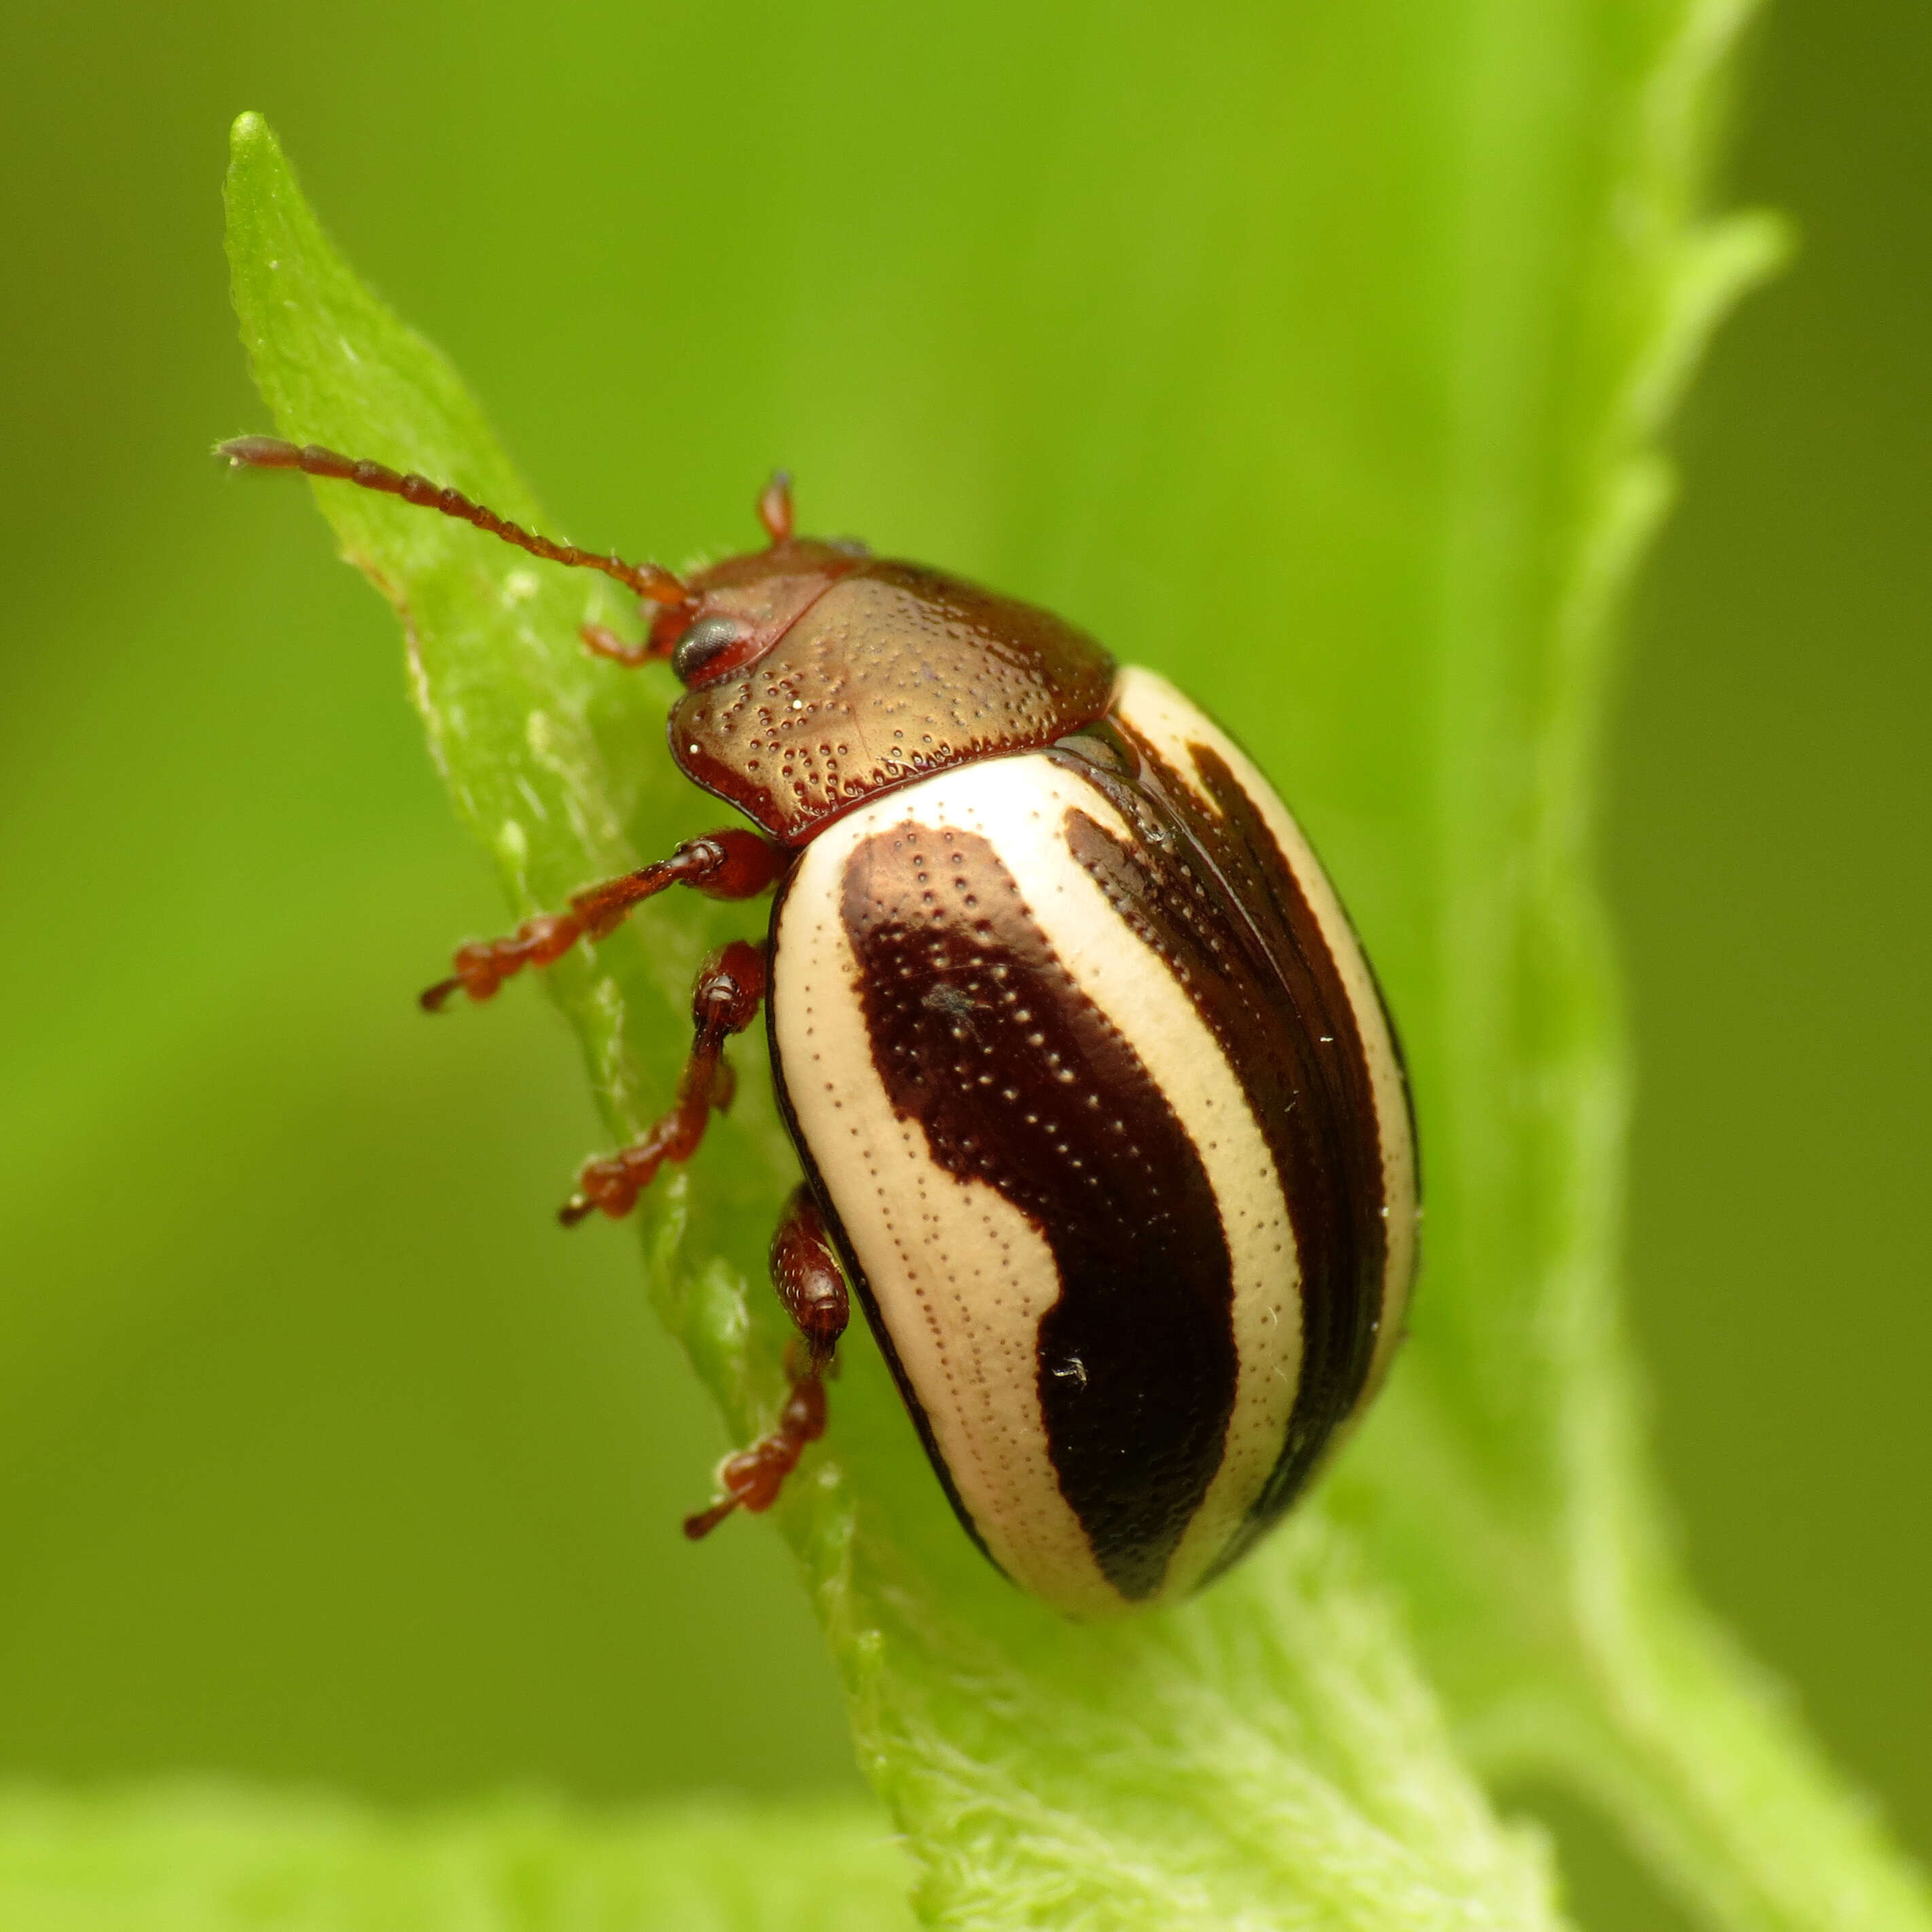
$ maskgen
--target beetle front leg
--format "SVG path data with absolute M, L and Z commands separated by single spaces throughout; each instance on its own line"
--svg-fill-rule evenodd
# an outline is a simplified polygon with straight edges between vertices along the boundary
M 651 632 L 640 642 L 632 644 L 608 626 L 586 622 L 579 627 L 580 640 L 594 654 L 633 669 L 668 655 L 668 652 L 657 648 Z
M 675 884 L 689 886 L 713 898 L 730 900 L 754 897 L 770 889 L 783 872 L 790 856 L 784 848 L 748 830 L 728 828 L 685 842 L 667 859 L 573 895 L 567 911 L 534 916 L 506 938 L 465 944 L 453 955 L 454 974 L 420 995 L 424 1010 L 436 1012 L 459 990 L 476 1001 L 490 998 L 503 981 L 530 965 L 546 966 L 561 957 L 580 938 L 600 939 L 614 930 L 635 905 Z
M 740 939 L 710 954 L 700 969 L 693 992 L 694 1042 L 678 1083 L 675 1103 L 640 1142 L 614 1156 L 591 1161 L 581 1170 L 577 1192 L 558 1213 L 564 1226 L 573 1225 L 596 1209 L 614 1218 L 628 1213 L 664 1162 L 687 1160 L 700 1144 L 711 1112 L 728 1109 L 735 1089 L 735 1076 L 722 1056 L 726 1040 L 750 1025 L 764 996 L 768 975 L 765 955 L 760 948 Z
M 788 1355 L 790 1392 L 776 1427 L 747 1449 L 727 1458 L 719 1468 L 719 1484 L 726 1493 L 716 1502 L 684 1520 L 684 1532 L 694 1541 L 706 1535 L 736 1508 L 761 1514 L 772 1504 L 808 1444 L 824 1435 L 827 1416 L 824 1381 L 834 1348 L 849 1318 L 848 1293 L 815 1201 L 802 1186 L 794 1192 L 771 1245 L 769 1260 L 774 1286 L 800 1334 Z

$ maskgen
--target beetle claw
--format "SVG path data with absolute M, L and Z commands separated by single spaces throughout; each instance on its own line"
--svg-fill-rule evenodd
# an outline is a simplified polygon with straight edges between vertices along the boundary
M 436 1013 L 445 1011 L 447 1000 L 464 985 L 460 977 L 452 976 L 425 989 L 418 997 L 418 1004 L 426 1012 Z
M 745 1450 L 728 1457 L 719 1468 L 719 1482 L 726 1493 L 708 1508 L 685 1519 L 682 1532 L 689 1540 L 700 1540 L 737 1508 L 760 1514 L 776 1502 L 787 1478 L 796 1468 L 806 1448 L 824 1435 L 826 1423 L 826 1403 L 822 1377 L 816 1364 L 800 1370 L 794 1360 L 788 1362 L 791 1390 L 776 1427 Z
M 739 1506 L 736 1497 L 726 1497 L 703 1510 L 686 1516 L 682 1524 L 683 1534 L 690 1540 L 698 1541 L 706 1536 Z

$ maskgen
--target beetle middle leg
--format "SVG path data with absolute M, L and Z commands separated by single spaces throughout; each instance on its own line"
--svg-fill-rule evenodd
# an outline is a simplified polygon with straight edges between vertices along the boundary
M 466 944 L 454 952 L 452 975 L 427 989 L 419 998 L 425 1010 L 436 1012 L 459 990 L 476 1001 L 490 999 L 505 980 L 530 965 L 545 966 L 560 958 L 580 938 L 600 939 L 614 930 L 635 905 L 675 884 L 689 886 L 713 898 L 730 900 L 754 897 L 770 888 L 783 872 L 790 855 L 772 842 L 742 828 L 726 828 L 685 842 L 666 859 L 573 895 L 566 911 L 532 917 L 507 938 Z
M 614 1155 L 591 1161 L 581 1170 L 577 1192 L 558 1213 L 565 1226 L 574 1225 L 596 1209 L 615 1218 L 626 1214 L 665 1161 L 683 1162 L 697 1151 L 712 1112 L 728 1109 L 735 1090 L 735 1074 L 722 1055 L 727 1039 L 749 1027 L 764 996 L 768 976 L 766 958 L 761 948 L 739 939 L 710 953 L 701 968 L 693 990 L 694 1042 L 678 1082 L 674 1103 L 640 1142 Z
M 824 1381 L 835 1346 L 849 1319 L 849 1295 L 816 1202 L 802 1185 L 791 1196 L 771 1245 L 770 1258 L 772 1283 L 799 1333 L 787 1355 L 790 1390 L 776 1426 L 748 1448 L 725 1459 L 718 1474 L 723 1497 L 684 1521 L 685 1534 L 694 1540 L 705 1536 L 736 1508 L 758 1514 L 770 1508 L 809 1443 L 823 1436 L 827 1420 Z

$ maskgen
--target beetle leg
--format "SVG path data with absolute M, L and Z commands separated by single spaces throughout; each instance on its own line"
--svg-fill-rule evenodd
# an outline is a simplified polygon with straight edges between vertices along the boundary
M 792 1372 L 790 1391 L 776 1426 L 747 1449 L 728 1457 L 718 1468 L 718 1480 L 725 1495 L 705 1510 L 685 1518 L 682 1527 L 687 1538 L 700 1540 L 737 1508 L 760 1514 L 771 1506 L 808 1445 L 825 1432 L 826 1408 L 823 1377 L 819 1370 L 807 1367 L 801 1371 L 794 1358 L 788 1360 Z
M 807 1349 L 814 1370 L 824 1368 L 849 1321 L 849 1298 L 844 1279 L 831 1246 L 818 1202 L 802 1184 L 791 1194 L 770 1248 L 770 1268 L 774 1287 Z
M 592 653 L 630 668 L 637 668 L 653 660 L 663 658 L 668 653 L 654 647 L 651 634 L 647 632 L 644 639 L 634 644 L 626 640 L 620 633 L 605 626 L 586 622 L 579 627 L 580 640 Z
M 713 898 L 729 900 L 753 897 L 768 890 L 782 874 L 790 856 L 783 848 L 747 829 L 727 828 L 686 842 L 664 860 L 573 895 L 567 911 L 532 917 L 506 938 L 465 944 L 453 955 L 454 974 L 419 996 L 424 1010 L 437 1012 L 459 990 L 476 1001 L 491 998 L 503 980 L 529 965 L 548 966 L 583 938 L 600 939 L 614 931 L 634 906 L 675 884 L 689 886 Z
M 792 1195 L 770 1247 L 770 1268 L 774 1284 L 800 1334 L 787 1358 L 791 1387 L 776 1426 L 748 1448 L 726 1459 L 718 1478 L 725 1495 L 709 1508 L 686 1519 L 683 1526 L 687 1538 L 701 1539 L 736 1508 L 759 1514 L 771 1506 L 808 1444 L 825 1432 L 826 1406 L 824 1383 L 832 1350 L 849 1318 L 848 1294 L 816 1203 L 802 1186 Z
M 574 1225 L 596 1208 L 615 1218 L 626 1214 L 664 1162 L 687 1160 L 700 1144 L 712 1112 L 728 1108 L 736 1085 L 732 1070 L 722 1058 L 726 1040 L 750 1025 L 765 994 L 767 964 L 762 950 L 739 939 L 709 955 L 699 973 L 693 992 L 694 1042 L 677 1086 L 676 1102 L 641 1141 L 613 1156 L 592 1161 L 581 1171 L 577 1192 L 558 1213 L 566 1226 Z

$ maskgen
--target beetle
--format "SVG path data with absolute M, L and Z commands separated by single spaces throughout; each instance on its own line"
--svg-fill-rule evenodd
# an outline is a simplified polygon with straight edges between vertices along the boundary
M 734 940 L 704 962 L 693 993 L 694 1042 L 671 1107 L 639 1144 L 586 1165 L 561 1219 L 626 1214 L 665 1162 L 688 1160 L 731 1093 L 724 1045 L 765 1009 L 777 1100 L 803 1172 L 770 1246 L 772 1282 L 797 1330 L 787 1402 L 771 1432 L 720 1466 L 718 1499 L 685 1524 L 697 1538 L 734 1509 L 765 1510 L 826 1421 L 825 1378 L 856 1292 L 946 1494 L 967 1533 L 1006 1577 L 1065 1612 L 1092 1617 L 1179 1597 L 1223 1572 L 1280 1517 L 1378 1387 L 1400 1334 L 1415 1263 L 1419 1208 L 1414 1131 L 1399 1044 L 1375 978 L 1333 888 L 1289 812 L 1238 746 L 1178 690 L 1052 614 L 934 570 L 794 534 L 789 482 L 776 477 L 758 502 L 767 545 L 683 576 L 538 537 L 448 487 L 319 447 L 248 436 L 220 446 L 232 463 L 345 480 L 464 520 L 544 560 L 602 571 L 640 595 L 650 620 L 640 643 L 586 626 L 586 645 L 622 664 L 665 658 L 684 688 L 668 717 L 670 752 L 685 774 L 746 817 L 491 941 L 464 945 L 423 1004 L 490 998 L 506 977 L 610 934 L 635 904 L 676 885 L 728 900 L 774 896 L 764 944 Z

